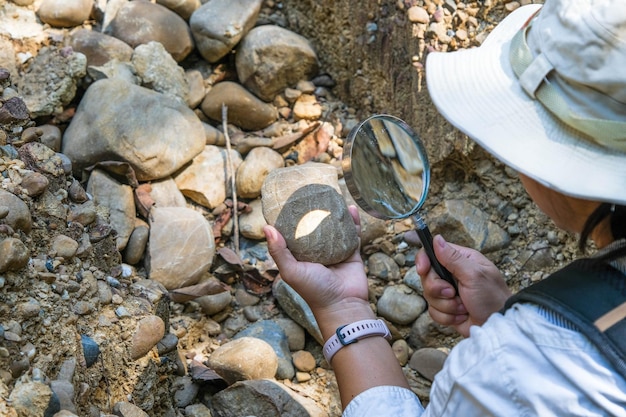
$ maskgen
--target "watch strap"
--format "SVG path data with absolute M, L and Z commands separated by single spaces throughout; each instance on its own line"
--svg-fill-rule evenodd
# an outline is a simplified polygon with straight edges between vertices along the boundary
M 361 339 L 376 336 L 381 336 L 388 340 L 391 340 L 391 334 L 387 326 L 383 320 L 377 319 L 369 319 L 354 322 L 337 328 L 335 334 L 327 340 L 323 347 L 323 353 L 328 363 L 330 364 L 332 357 L 342 348 L 347 345 L 358 342 Z

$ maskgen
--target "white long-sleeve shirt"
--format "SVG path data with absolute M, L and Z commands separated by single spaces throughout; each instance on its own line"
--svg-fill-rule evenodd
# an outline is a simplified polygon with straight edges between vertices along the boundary
M 497 416 L 516 417 L 613 416 L 626 417 L 626 380 L 616 373 L 606 359 L 584 335 L 556 323 L 544 309 L 532 304 L 516 304 L 503 315 L 498 313 L 491 316 L 484 325 L 471 327 L 470 337 L 457 344 L 450 353 L 442 369 L 436 376 L 431 389 L 429 406 L 424 409 L 415 395 L 408 389 L 386 386 L 369 389 L 352 400 L 343 412 L 343 417 L 428 417 L 475 417 Z

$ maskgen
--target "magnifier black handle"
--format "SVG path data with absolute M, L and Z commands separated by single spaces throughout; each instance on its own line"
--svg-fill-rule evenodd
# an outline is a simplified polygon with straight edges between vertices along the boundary
M 426 224 L 423 222 L 418 222 L 416 231 L 423 246 L 436 273 L 443 279 L 450 283 L 454 288 L 458 295 L 458 289 L 457 284 L 451 273 L 446 268 L 440 264 L 435 255 L 433 244 L 433 238 Z

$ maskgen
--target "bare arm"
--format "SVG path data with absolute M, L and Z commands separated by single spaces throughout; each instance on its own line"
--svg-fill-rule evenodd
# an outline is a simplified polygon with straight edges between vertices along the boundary
M 337 265 L 326 267 L 320 264 L 297 261 L 286 247 L 285 240 L 275 228 L 267 225 L 264 229 L 270 253 L 278 266 L 282 278 L 304 298 L 311 308 L 319 325 L 324 340 L 328 340 L 340 326 L 361 320 L 376 318 L 368 302 L 368 286 L 363 264 L 358 250 L 347 260 Z M 383 385 L 390 385 L 408 388 L 408 383 L 388 342 L 383 337 L 370 337 L 344 347 L 333 356 L 332 363 L 344 408 L 356 396 L 367 389 Z M 350 207 L 351 214 L 358 228 L 358 215 L 355 207 Z

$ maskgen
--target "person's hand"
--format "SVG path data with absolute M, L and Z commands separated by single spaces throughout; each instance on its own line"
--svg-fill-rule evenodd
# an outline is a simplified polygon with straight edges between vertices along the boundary
M 368 302 L 368 285 L 363 263 L 358 249 L 346 260 L 338 264 L 327 267 L 321 264 L 297 261 L 289 250 L 283 237 L 274 227 L 268 225 L 263 228 L 265 234 L 270 254 L 276 263 L 280 272 L 281 278 L 303 297 L 313 312 L 322 328 L 327 321 L 333 332 L 336 327 L 336 321 L 341 318 L 347 323 L 352 321 L 374 317 Z M 356 206 L 350 206 L 349 210 L 357 229 L 361 229 Z
M 430 261 L 424 250 L 420 250 L 416 256 L 416 267 L 424 288 L 424 296 L 429 306 L 429 313 L 434 321 L 440 324 L 452 326 L 466 338 L 469 334 L 469 328 L 473 325 L 482 325 L 490 315 L 503 307 L 506 300 L 512 295 L 503 277 L 495 265 L 479 252 L 475 250 L 446 242 L 441 235 L 436 235 L 433 242 L 436 257 L 443 266 L 448 269 L 457 281 L 459 294 L 455 296 L 455 291 L 451 284 L 440 278 L 431 267 Z

